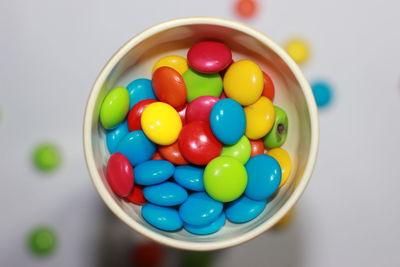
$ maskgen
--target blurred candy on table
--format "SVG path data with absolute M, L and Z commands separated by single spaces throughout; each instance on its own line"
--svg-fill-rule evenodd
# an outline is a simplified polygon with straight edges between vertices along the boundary
M 46 143 L 42 143 L 36 146 L 33 153 L 33 161 L 34 165 L 38 170 L 43 171 L 52 171 L 58 168 L 61 162 L 61 154 L 57 146 L 54 144 L 47 142 Z
M 56 236 L 54 232 L 51 228 L 44 226 L 39 226 L 41 227 L 34 228 L 30 233 L 28 237 L 27 244 L 29 249 L 31 253 L 37 256 L 45 256 L 51 254 L 56 248 L 57 244 L 57 240 Z
M 240 17 L 245 19 L 249 19 L 253 17 L 257 14 L 258 10 L 258 1 L 256 0 L 236 0 L 234 8 L 235 9 L 235 13 Z
M 319 81 L 312 83 L 311 87 L 313 92 L 316 103 L 319 108 L 324 108 L 330 105 L 331 102 L 333 97 L 332 87 L 331 86 L 328 82 L 324 81 Z
M 182 266 L 185 267 L 208 267 L 212 265 L 212 255 L 214 255 L 210 252 L 202 252 L 190 251 L 186 251 L 188 252 L 184 252 Z
M 133 251 L 132 258 L 133 262 L 133 266 L 138 267 L 157 267 L 162 265 L 164 260 L 165 260 L 165 248 L 160 245 L 156 243 L 150 242 L 146 242 L 148 243 L 143 243 L 136 246 Z
M 305 40 L 298 38 L 293 38 L 286 42 L 285 46 L 284 46 L 286 51 L 292 58 L 296 63 L 301 64 L 305 63 L 309 59 L 310 55 L 310 49 L 308 44 Z

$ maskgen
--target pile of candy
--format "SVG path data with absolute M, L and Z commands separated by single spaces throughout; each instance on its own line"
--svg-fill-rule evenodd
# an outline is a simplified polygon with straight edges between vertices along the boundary
M 105 98 L 100 110 L 100 123 L 107 131 L 106 140 L 108 149 L 111 155 L 107 164 L 107 177 L 110 187 L 117 195 L 134 204 L 143 205 L 141 213 L 145 221 L 157 228 L 167 231 L 177 231 L 183 227 L 190 233 L 202 235 L 215 233 L 224 225 L 227 219 L 234 223 L 246 223 L 258 216 L 264 209 L 268 201 L 286 181 L 290 173 L 291 161 L 287 152 L 280 147 L 285 143 L 288 131 L 288 117 L 284 110 L 272 104 L 275 92 L 273 81 L 257 64 L 249 60 L 233 61 L 231 49 L 223 43 L 212 41 L 205 41 L 194 44 L 187 53 L 187 59 L 179 56 L 168 56 L 158 60 L 153 69 L 152 80 L 136 79 L 125 88 L 119 87 L 111 90 Z

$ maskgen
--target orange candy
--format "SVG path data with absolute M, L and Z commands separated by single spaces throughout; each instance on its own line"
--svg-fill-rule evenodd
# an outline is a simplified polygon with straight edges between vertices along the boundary
M 163 159 L 167 160 L 176 165 L 186 165 L 190 163 L 182 156 L 182 155 L 179 148 L 178 142 L 175 142 L 175 143 L 165 146 L 160 146 L 158 151 Z
M 235 5 L 235 10 L 238 15 L 243 18 L 247 18 L 247 19 L 252 17 L 257 13 L 258 7 L 258 3 L 254 0 L 237 0 L 236 4 Z

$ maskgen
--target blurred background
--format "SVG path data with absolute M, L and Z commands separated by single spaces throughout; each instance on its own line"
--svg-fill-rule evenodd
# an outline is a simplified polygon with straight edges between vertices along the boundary
M 200 1 L 160 0 L 135 1 L 131 0 L 97 1 L 0 0 L 0 149 L 1 178 L 0 195 L 1 218 L 0 223 L 0 266 L 230 266 L 308 266 L 399 266 L 400 230 L 400 193 L 399 157 L 400 141 L 400 30 L 400 1 L 356 0 L 351 1 L 285 0 L 205 0 Z M 316 168 L 308 188 L 289 218 L 271 231 L 243 245 L 213 253 L 191 253 L 160 247 L 135 234 L 113 216 L 97 195 L 90 181 L 84 160 L 82 144 L 82 124 L 85 105 L 91 86 L 100 70 L 111 56 L 125 41 L 146 28 L 172 18 L 202 15 L 239 20 L 263 32 L 287 49 L 301 66 L 313 88 L 319 107 L 321 128 L 320 151 Z M 37 239 L 46 245 L 38 248 Z M 53 167 L 51 172 L 42 170 Z

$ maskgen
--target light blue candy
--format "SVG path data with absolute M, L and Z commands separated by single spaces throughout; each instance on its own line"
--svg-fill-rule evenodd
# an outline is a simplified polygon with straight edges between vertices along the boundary
M 182 227 L 183 223 L 178 213 L 175 209 L 167 207 L 163 207 L 155 205 L 148 203 L 143 205 L 141 212 L 144 220 L 153 226 L 159 229 L 167 231 L 174 231 L 178 230 Z
M 173 206 L 181 204 L 187 199 L 188 195 L 186 190 L 182 187 L 172 182 L 166 182 L 159 184 L 145 187 L 143 190 L 144 197 L 150 202 L 157 205 L 164 206 Z
M 126 156 L 132 165 L 135 166 L 140 163 L 150 160 L 154 154 L 156 150 L 156 145 L 149 140 L 141 129 L 137 131 L 133 131 L 124 136 L 120 141 L 117 146 L 116 152 L 119 152 Z
M 200 192 L 198 193 L 194 193 L 190 195 L 184 203 L 180 206 L 179 210 L 179 214 L 181 218 L 185 223 L 197 226 L 203 226 L 210 223 L 216 219 L 221 213 L 223 208 L 223 204 L 211 198 L 204 192 Z
M 228 219 L 229 220 L 234 223 L 244 223 L 252 220 L 258 216 L 265 208 L 267 203 L 266 200 L 257 201 L 250 199 L 245 196 L 243 196 L 233 202 L 226 208 L 225 213 Z
M 142 100 L 147 99 L 156 99 L 155 95 L 153 91 L 152 84 L 151 80 L 142 78 L 141 79 L 137 79 L 131 82 L 127 87 L 130 97 L 130 109 L 137 103 Z
M 205 190 L 203 181 L 203 177 L 204 169 L 195 167 L 188 165 L 183 165 L 181 166 L 177 166 L 175 170 L 174 177 L 175 181 L 182 186 L 190 190 L 197 191 L 203 191 Z
M 107 132 L 106 137 L 106 143 L 110 154 L 112 154 L 116 152 L 118 143 L 123 137 L 129 133 L 128 125 L 126 120 L 122 122 L 115 128 Z
M 152 160 L 141 163 L 134 168 L 134 180 L 136 184 L 143 185 L 152 185 L 160 183 L 165 181 L 173 175 L 175 168 L 173 164 L 168 161 L 164 160 Z
M 253 157 L 249 159 L 245 166 L 247 173 L 248 177 L 248 181 L 247 186 L 245 190 L 245 195 L 250 198 L 256 200 L 263 200 L 271 196 L 276 192 L 279 187 L 281 179 L 281 169 L 279 164 L 273 157 L 264 154 L 260 154 Z
M 184 223 L 184 227 L 188 232 L 199 235 L 205 235 L 212 234 L 218 231 L 224 226 L 226 221 L 226 217 L 224 213 L 222 212 L 220 216 L 214 221 L 206 225 L 202 226 L 196 226 Z
M 237 143 L 244 134 L 245 133 L 246 121 L 244 110 L 240 104 L 234 100 L 229 98 L 224 98 L 226 99 L 219 100 L 213 107 L 210 114 L 210 125 L 212 130 L 214 134 L 218 140 L 225 144 L 230 145 Z
M 327 107 L 331 103 L 333 96 L 333 92 L 331 87 L 329 83 L 322 81 L 317 81 L 319 82 L 314 82 L 312 85 L 312 90 L 318 107 L 321 108 Z

